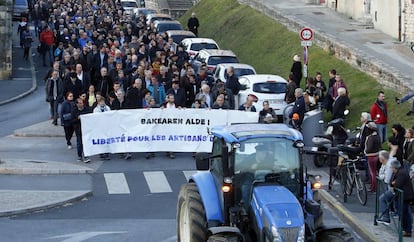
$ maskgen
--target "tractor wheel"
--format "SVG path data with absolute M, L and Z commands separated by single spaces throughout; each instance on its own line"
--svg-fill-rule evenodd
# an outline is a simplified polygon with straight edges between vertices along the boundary
M 318 233 L 317 240 L 319 242 L 353 242 L 354 240 L 352 236 L 349 232 L 343 230 L 333 231 L 328 231 Z
M 314 160 L 314 165 L 317 167 L 323 167 L 326 162 L 327 157 L 326 157 L 323 155 L 314 155 L 313 162 Z
M 205 242 L 207 239 L 207 225 L 205 211 L 197 186 L 193 183 L 189 183 L 182 185 L 179 195 L 177 209 L 177 236 L 179 242 Z

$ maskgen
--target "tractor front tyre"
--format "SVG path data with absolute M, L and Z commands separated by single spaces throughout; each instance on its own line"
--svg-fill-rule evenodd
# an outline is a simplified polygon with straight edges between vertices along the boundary
M 323 231 L 318 234 L 317 238 L 317 242 L 352 242 L 355 240 L 354 239 L 350 233 L 344 230 L 331 231 L 327 230 L 329 231 Z
M 185 183 L 180 189 L 177 207 L 177 236 L 179 242 L 203 242 L 207 241 L 207 225 L 205 211 L 198 189 L 195 183 Z

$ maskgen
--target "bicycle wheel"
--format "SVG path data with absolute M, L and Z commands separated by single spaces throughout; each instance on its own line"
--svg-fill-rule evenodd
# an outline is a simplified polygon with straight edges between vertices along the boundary
M 367 189 L 364 183 L 361 178 L 359 173 L 358 173 L 356 174 L 355 175 L 355 180 L 354 180 L 357 191 L 357 195 L 358 199 L 361 204 L 361 205 L 365 206 L 367 202 Z
M 329 182 L 328 186 L 329 190 L 332 190 L 332 188 L 336 179 L 337 179 L 337 168 L 333 167 L 330 167 L 329 178 Z
M 343 169 L 339 171 L 340 175 L 339 173 L 340 179 L 340 183 L 341 189 L 343 196 L 343 201 L 344 203 L 347 202 L 347 191 L 346 193 L 347 187 L 347 176 L 346 172 L 347 173 L 345 169 Z

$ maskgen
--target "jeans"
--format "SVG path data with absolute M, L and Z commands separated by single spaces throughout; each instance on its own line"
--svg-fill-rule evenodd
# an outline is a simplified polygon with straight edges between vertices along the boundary
M 77 151 L 78 157 L 83 157 L 83 150 L 82 137 L 81 128 L 79 124 L 79 127 L 75 127 L 75 131 L 77 143 Z
M 409 93 L 405 96 L 400 99 L 400 102 L 403 103 L 407 101 L 411 98 L 414 97 L 414 92 L 411 92 Z M 411 107 L 411 111 L 414 111 L 414 102 L 413 102 Z
M 52 100 L 50 103 L 50 114 L 53 120 L 53 123 L 57 123 L 57 120 L 60 115 L 62 104 L 56 100 Z
M 381 138 L 381 142 L 384 143 L 386 141 L 387 129 L 387 125 L 385 124 L 376 124 L 377 126 L 377 132 Z
M 44 49 L 44 53 L 43 51 L 42 55 L 43 64 L 45 67 L 46 63 L 46 57 L 47 55 L 49 59 L 49 63 L 51 67 L 52 66 L 54 61 L 53 52 L 53 45 L 49 46 L 48 45 L 45 51 Z
M 380 218 L 382 218 L 389 221 L 390 219 L 389 208 L 391 204 L 391 202 L 395 195 L 393 192 L 389 191 L 385 191 L 385 192 L 381 194 L 379 198 L 381 215 Z

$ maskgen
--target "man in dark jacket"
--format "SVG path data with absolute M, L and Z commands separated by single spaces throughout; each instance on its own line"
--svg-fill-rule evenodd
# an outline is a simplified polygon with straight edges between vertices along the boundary
M 50 111 L 51 117 L 53 120 L 52 124 L 57 125 L 57 122 L 59 106 L 63 103 L 64 99 L 64 87 L 62 79 L 58 76 L 58 72 L 56 71 L 52 71 L 51 77 L 47 79 L 45 86 L 46 97 L 46 101 L 50 103 Z
M 198 18 L 197 18 L 195 13 L 193 12 L 191 16 L 188 20 L 187 26 L 189 30 L 189 31 L 193 32 L 196 36 L 198 36 L 198 32 L 199 22 Z
M 168 95 L 171 94 L 174 96 L 175 103 L 177 107 L 186 107 L 186 94 L 185 89 L 180 87 L 180 82 L 178 81 L 173 81 L 172 84 L 172 88 L 168 89 L 166 94 Z
M 390 184 L 391 188 L 397 188 L 403 191 L 403 206 L 404 207 L 400 208 L 399 215 L 403 217 L 401 219 L 402 223 L 403 235 L 405 237 L 411 237 L 412 223 L 412 217 L 411 210 L 409 205 L 414 199 L 414 193 L 411 181 L 406 169 L 402 166 L 398 160 L 394 160 L 391 162 L 391 166 L 393 173 Z M 390 204 L 396 196 L 400 193 L 391 189 L 380 195 L 380 209 L 382 212 L 381 217 L 376 222 L 388 225 L 390 224 L 389 208 Z
M 89 113 L 89 111 L 87 107 L 85 107 L 84 102 L 81 98 L 77 98 L 76 101 L 74 108 L 73 107 L 71 115 L 72 117 L 72 121 L 76 136 L 77 140 L 77 151 L 78 157 L 77 161 L 82 161 L 85 163 L 91 162 L 89 158 L 84 156 L 83 151 L 82 137 L 80 116 Z
M 295 89 L 297 88 L 296 84 L 293 79 L 294 79 L 294 77 L 292 73 L 290 74 L 289 74 L 287 87 L 286 88 L 285 97 L 285 101 L 287 104 L 295 102 L 296 98 L 295 97 Z
M 138 78 L 136 78 L 134 82 L 132 87 L 128 88 L 126 94 L 125 99 L 125 103 L 123 107 L 127 109 L 131 109 L 142 108 L 143 101 L 142 101 L 144 93 L 143 95 L 144 88 L 143 90 L 142 85 L 142 80 Z
M 292 121 L 291 123 L 296 129 L 301 130 L 301 125 L 303 121 L 306 110 L 306 106 L 303 94 L 303 90 L 300 88 L 296 88 L 295 91 L 295 95 L 296 99 L 292 110 L 290 114 L 289 113 L 289 117 Z
M 227 78 L 226 84 L 225 86 L 231 90 L 233 95 L 237 96 L 240 90 L 240 86 L 241 86 L 238 79 L 234 74 L 234 69 L 233 67 L 229 67 L 227 70 Z

